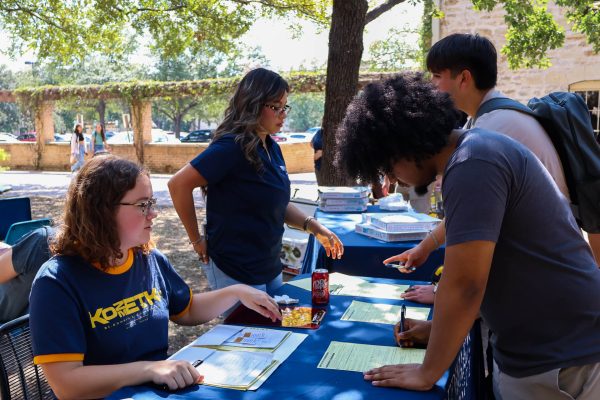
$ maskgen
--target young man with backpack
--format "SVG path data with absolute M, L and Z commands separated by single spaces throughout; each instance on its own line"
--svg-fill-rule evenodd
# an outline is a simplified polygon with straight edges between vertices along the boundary
M 427 351 L 422 364 L 389 365 L 365 372 L 364 378 L 375 385 L 420 390 L 431 389 L 450 366 L 476 318 L 480 315 L 494 333 L 491 340 L 495 360 L 499 368 L 494 368 L 494 387 L 497 399 L 523 400 L 534 399 L 554 400 L 574 398 L 588 400 L 597 399 L 600 388 L 600 272 L 571 212 L 567 201 L 537 157 L 523 145 L 501 134 L 480 128 L 465 131 L 454 129 L 458 115 L 448 95 L 439 91 L 419 74 L 402 74 L 387 80 L 369 84 L 352 101 L 336 134 L 336 164 L 352 178 L 370 182 L 382 174 L 392 175 L 401 183 L 414 187 L 417 193 L 424 190 L 439 174 L 443 174 L 442 192 L 446 221 L 446 249 L 443 274 L 439 282 Z M 538 202 L 543 197 L 543 208 Z
M 561 163 L 561 158 L 551 138 L 542 125 L 531 115 L 525 112 L 529 109 L 521 104 L 522 111 L 506 108 L 497 102 L 506 97 L 495 89 L 497 81 L 497 54 L 494 46 L 487 38 L 474 34 L 453 34 L 442 39 L 434 44 L 427 55 L 427 67 L 432 76 L 432 81 L 438 89 L 449 94 L 458 109 L 466 113 L 470 118 L 465 128 L 479 127 L 505 134 L 523 144 L 533 152 L 547 169 L 563 195 L 570 201 L 576 200 L 569 193 L 576 195 L 568 186 L 564 168 L 565 162 Z M 384 263 L 399 261 L 405 262 L 407 266 L 418 266 L 425 262 L 430 253 L 445 241 L 445 224 L 441 224 L 417 246 L 399 255 L 386 259 Z M 587 228 L 588 240 L 597 263 L 600 264 L 600 230 Z M 595 214 L 600 216 L 600 204 L 590 207 Z M 596 189 L 591 190 L 600 194 L 600 176 L 597 176 Z M 539 207 L 544 209 L 544 198 L 539 198 Z M 598 153 L 598 146 L 594 144 L 595 148 L 589 149 Z M 580 227 L 584 226 L 576 215 Z M 484 113 L 485 108 L 491 110 Z

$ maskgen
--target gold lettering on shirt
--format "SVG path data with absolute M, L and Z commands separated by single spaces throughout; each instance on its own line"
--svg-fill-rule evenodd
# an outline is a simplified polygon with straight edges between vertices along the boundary
M 149 306 L 153 306 L 156 302 L 160 302 L 162 298 L 160 290 L 153 288 L 151 292 L 145 291 L 130 297 L 118 301 L 112 304 L 111 306 L 98 308 L 94 313 L 88 312 L 92 328 L 96 328 L 96 324 L 103 325 L 107 325 L 114 319 L 118 317 L 121 318 L 140 312 L 140 309 L 144 309 Z

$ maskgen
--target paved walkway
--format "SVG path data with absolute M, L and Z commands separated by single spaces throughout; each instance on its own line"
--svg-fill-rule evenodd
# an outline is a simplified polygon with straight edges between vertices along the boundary
M 6 171 L 0 173 L 0 185 L 10 185 L 12 189 L 0 195 L 0 198 L 26 196 L 65 196 L 69 184 L 71 180 L 71 173 L 63 172 L 21 171 Z M 315 173 L 291 174 L 290 177 L 292 188 L 292 195 L 296 194 L 296 197 L 312 200 L 316 200 L 317 196 L 317 189 Z M 172 175 L 160 174 L 153 174 L 151 177 L 154 193 L 159 205 L 164 206 L 172 206 L 172 202 L 167 187 L 167 183 Z M 194 192 L 197 206 L 202 206 L 203 202 L 199 190 Z

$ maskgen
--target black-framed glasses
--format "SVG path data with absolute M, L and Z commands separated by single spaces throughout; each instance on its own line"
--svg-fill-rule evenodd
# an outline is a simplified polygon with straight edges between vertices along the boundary
M 287 105 L 281 107 L 269 104 L 264 104 L 264 106 L 269 108 L 275 112 L 273 113 L 277 116 L 280 116 L 282 112 L 285 112 L 287 115 L 291 110 L 291 106 Z
M 120 202 L 119 205 L 123 205 L 136 206 L 140 211 L 142 215 L 147 216 L 152 210 L 156 210 L 156 206 L 157 200 L 156 198 L 151 198 L 146 201 L 138 202 L 136 203 L 132 203 Z

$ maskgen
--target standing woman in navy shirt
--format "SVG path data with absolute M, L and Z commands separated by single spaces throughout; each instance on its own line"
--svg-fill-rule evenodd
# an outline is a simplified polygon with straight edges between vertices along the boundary
M 211 287 L 216 289 L 239 283 L 245 283 L 270 293 L 282 285 L 282 267 L 279 256 L 281 251 L 284 223 L 300 228 L 314 235 L 324 247 L 328 256 L 339 259 L 343 252 L 343 246 L 338 237 L 312 217 L 306 215 L 290 203 L 290 183 L 280 146 L 269 136 L 280 131 L 290 108 L 287 104 L 289 85 L 279 74 L 259 67 L 249 72 L 239 83 L 212 142 L 204 151 L 174 175 L 168 184 L 174 206 L 187 232 L 191 244 L 205 266 L 206 275 Z M 199 230 L 192 192 L 200 186 L 206 195 L 206 236 Z

